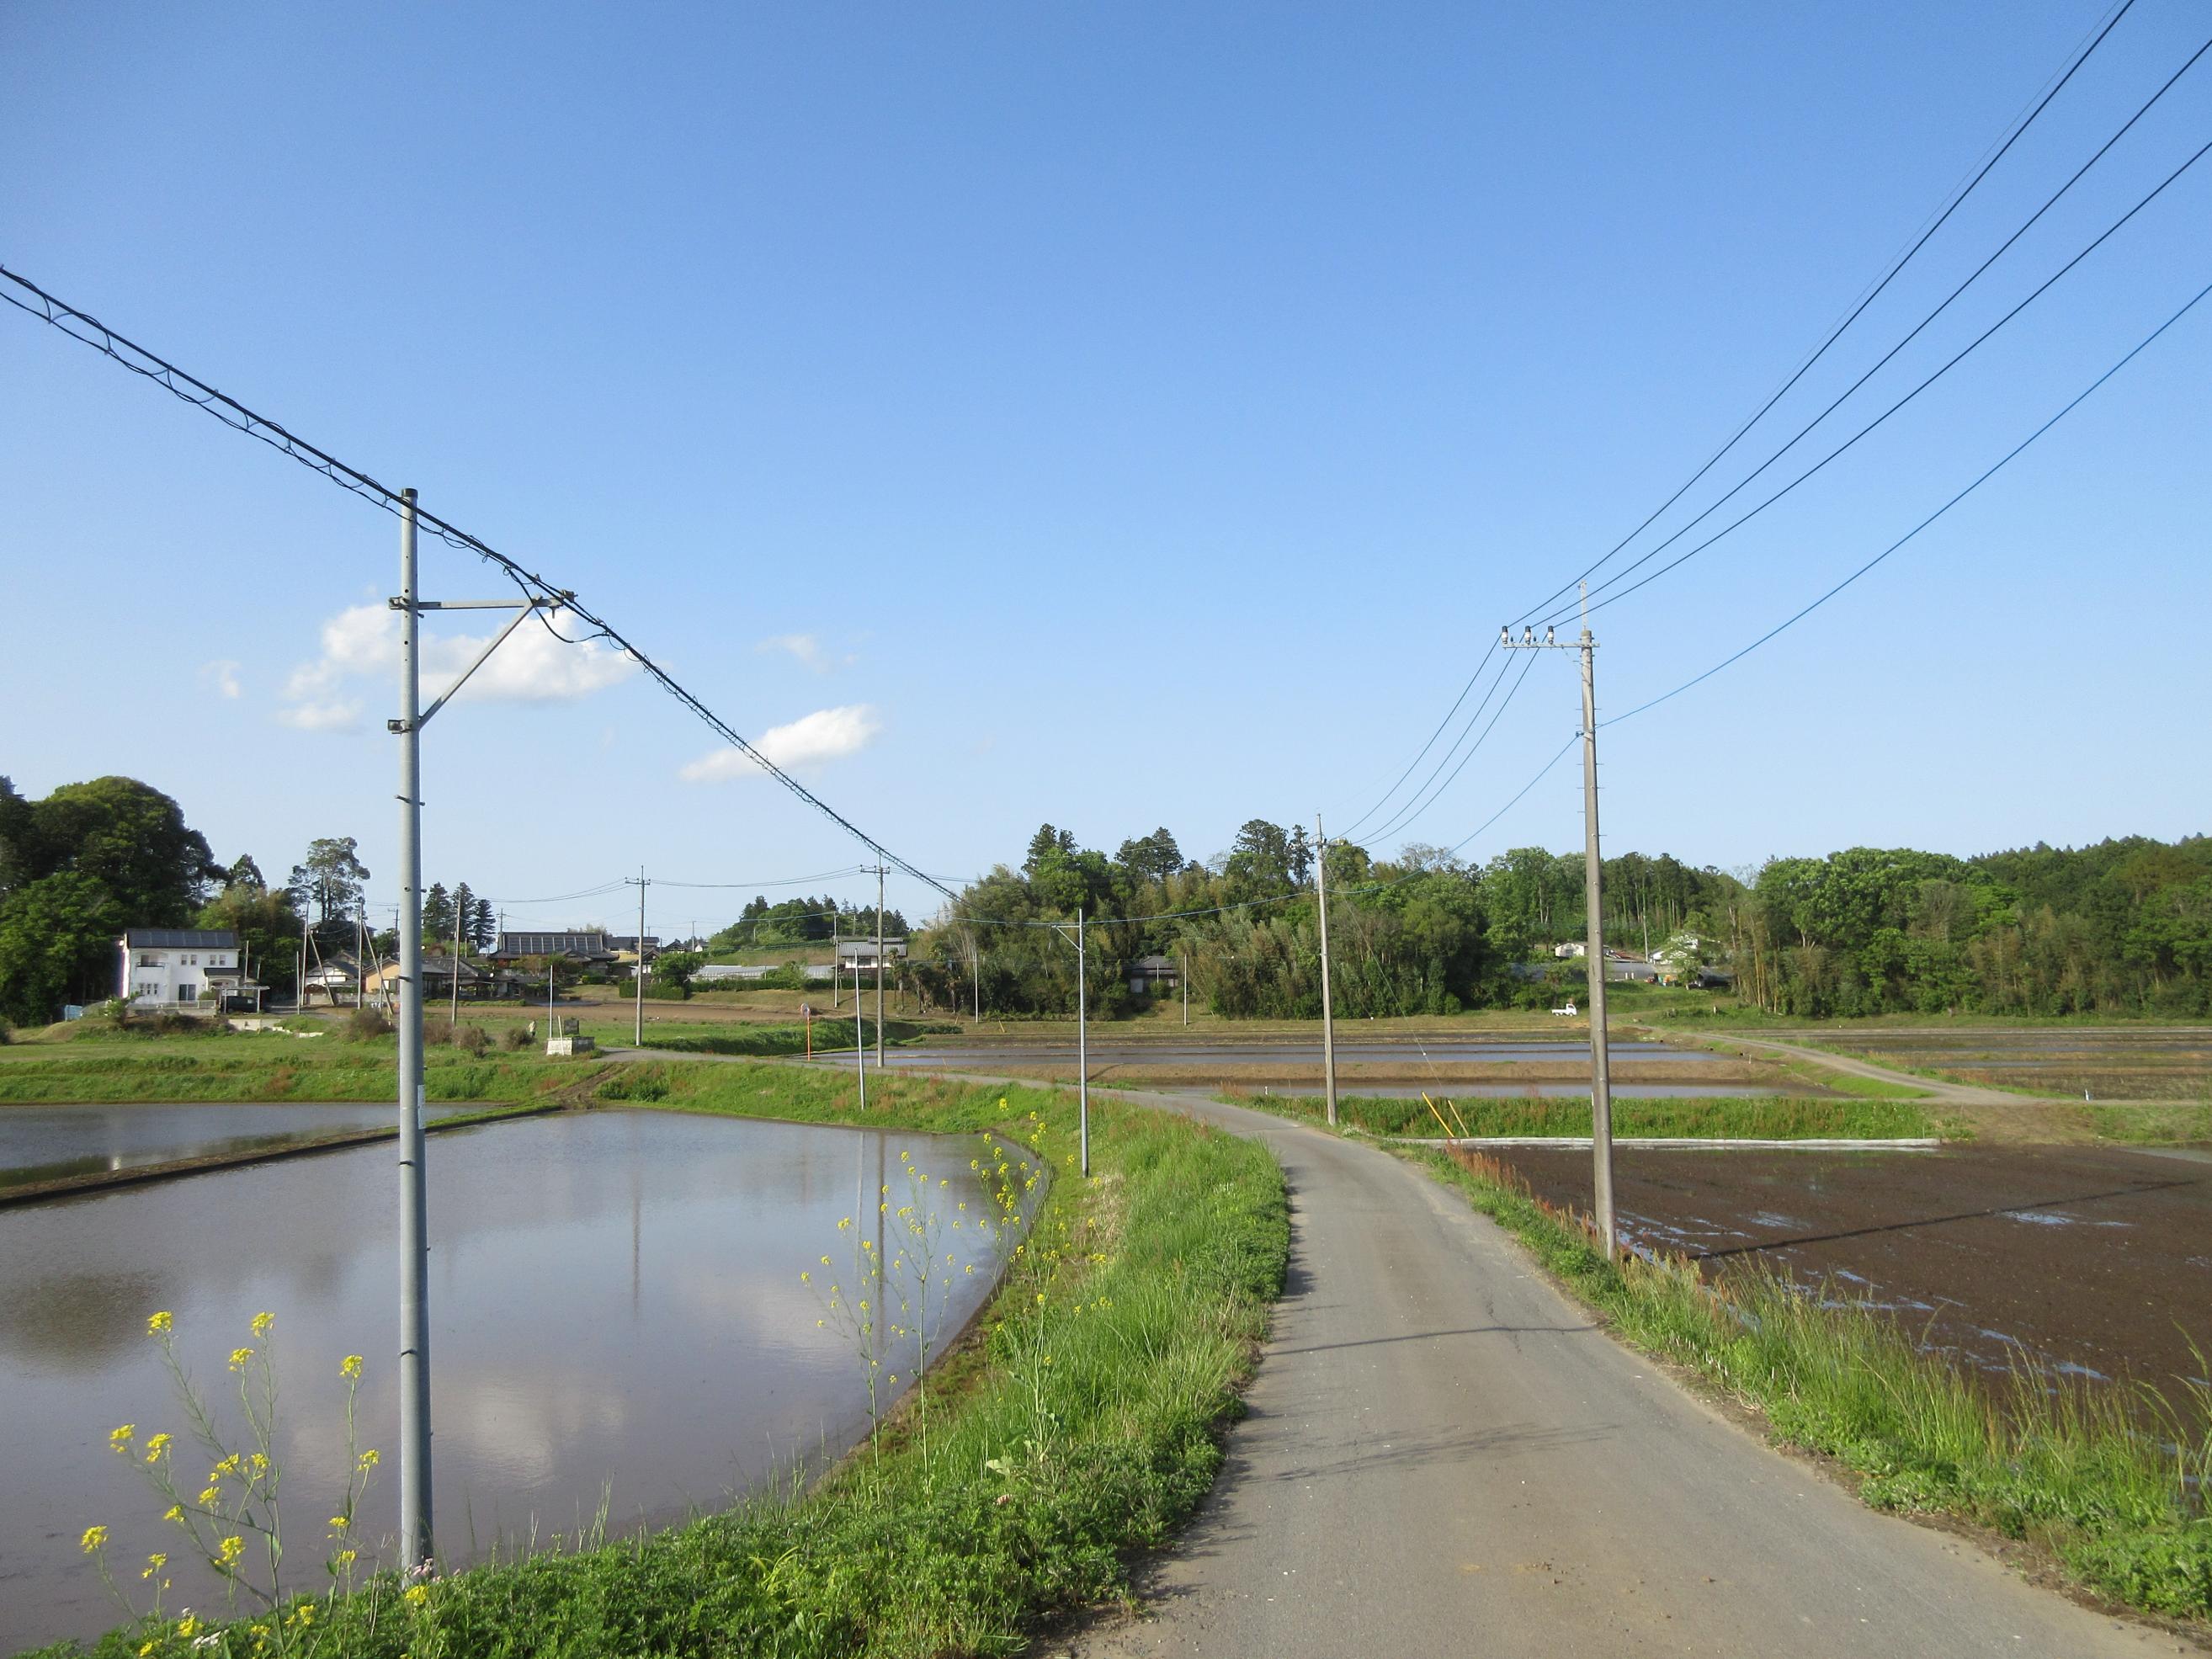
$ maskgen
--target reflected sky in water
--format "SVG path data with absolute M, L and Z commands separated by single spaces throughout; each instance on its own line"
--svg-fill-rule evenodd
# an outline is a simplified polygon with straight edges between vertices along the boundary
M 652 1112 L 607 1111 L 521 1120 L 450 1132 L 429 1141 L 436 1528 L 444 1554 L 478 1554 L 495 1539 L 575 1528 L 610 1485 L 616 1525 L 719 1506 L 793 1462 L 852 1443 L 867 1423 L 862 1362 L 799 1276 L 826 1254 L 842 1267 L 858 1236 L 836 1224 L 858 1215 L 872 1232 L 878 1186 L 903 1202 L 900 1152 L 970 1208 L 943 1244 L 979 1271 L 954 1274 L 948 1334 L 986 1293 L 990 1248 L 967 1218 L 980 1214 L 972 1141 Z M 116 1424 L 184 1431 L 144 1322 L 157 1308 L 171 1310 L 188 1368 L 219 1397 L 232 1383 L 223 1361 L 258 1310 L 274 1311 L 283 1390 L 280 1434 L 290 1557 L 310 1583 L 343 1471 L 343 1356 L 366 1354 L 360 1441 L 385 1455 L 363 1513 L 372 1535 L 389 1534 L 396 1514 L 397 1176 L 392 1148 L 381 1145 L 0 1210 L 0 1408 L 9 1429 L 11 1501 L 0 1514 L 0 1650 L 104 1628 L 114 1616 L 76 1542 L 86 1525 L 106 1523 L 125 1564 L 170 1546 L 149 1492 L 106 1443 Z M 197 1452 L 179 1467 L 180 1484 L 203 1474 Z

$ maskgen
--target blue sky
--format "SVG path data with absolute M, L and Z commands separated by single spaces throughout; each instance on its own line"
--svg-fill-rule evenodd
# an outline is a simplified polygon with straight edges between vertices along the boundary
M 586 596 L 749 737 L 769 733 L 808 785 L 921 868 L 958 874 L 1013 857 L 1043 818 L 1106 848 L 1163 823 L 1206 856 L 1249 817 L 1355 819 L 1411 759 L 1497 630 L 1640 521 L 1775 387 L 1921 228 L 2100 21 L 2087 3 L 1846 7 L 539 7 L 61 6 L 0 9 L 0 260 Z M 1863 582 L 1729 672 L 1603 737 L 1607 843 L 1729 866 L 1866 842 L 1973 850 L 2205 830 L 2210 301 L 2007 471 Z M 6 769 L 26 791 L 118 771 L 172 792 L 219 853 L 287 867 L 314 835 L 355 834 L 388 898 L 395 821 L 380 601 L 396 580 L 393 521 L 14 311 L 0 316 L 0 531 L 15 624 L 0 665 Z M 1624 710 L 1725 657 L 1911 526 L 2209 281 L 2209 160 L 1899 417 L 1760 520 L 1599 618 L 1601 712 Z M 854 844 L 763 778 L 720 775 L 714 736 L 640 678 L 539 644 L 427 734 L 427 874 L 507 898 L 572 892 L 638 868 L 690 881 L 750 881 L 853 864 Z M 1917 321 L 2201 43 L 2202 9 L 2140 0 L 2086 68 L 1720 481 L 1724 489 Z M 1820 455 L 1985 326 L 2212 135 L 2212 61 L 2203 64 L 1948 314 L 1808 442 Z M 1575 730 L 1577 688 L 1565 655 L 1542 659 L 1474 763 L 1401 839 L 1454 843 L 1487 819 Z M 1579 844 L 1579 781 L 1571 757 L 1465 851 Z M 656 893 L 656 928 L 723 920 L 744 894 Z M 432 546 L 426 592 L 492 597 L 484 571 Z M 517 908 L 510 921 L 614 920 L 617 901 Z

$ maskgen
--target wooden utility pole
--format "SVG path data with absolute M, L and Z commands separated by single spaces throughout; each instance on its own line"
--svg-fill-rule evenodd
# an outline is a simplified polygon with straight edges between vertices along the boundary
M 1326 842 L 1320 814 L 1316 814 L 1316 872 L 1321 958 L 1323 1061 L 1325 1076 L 1325 1112 L 1327 1123 L 1333 1127 L 1338 1123 L 1337 1081 L 1333 1036 L 1333 1007 L 1328 936 L 1328 914 L 1326 883 Z

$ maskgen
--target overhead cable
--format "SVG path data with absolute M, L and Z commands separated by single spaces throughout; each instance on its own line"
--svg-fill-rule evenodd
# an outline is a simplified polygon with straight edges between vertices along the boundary
M 1633 530 L 1588 567 L 1514 620 L 1516 625 L 1534 617 L 1597 571 L 1638 538 L 1698 482 L 1808 374 L 1947 222 L 2043 112 L 2131 8 L 2135 0 L 2124 0 L 1967 182 L 1796 370 L 1760 406 L 1711 457 Z
M 2099 377 L 1979 476 L 1902 536 L 1790 617 L 1709 669 L 1670 690 L 1600 723 L 1601 726 L 1619 724 L 1672 699 L 1723 671 L 1815 611 L 1876 567 L 1938 520 L 2045 434 L 2212 293 L 2209 283 Z
M 1966 346 L 1875 418 L 1786 484 L 1721 530 L 1630 585 L 1607 592 L 1662 549 L 1664 542 L 1593 589 L 1589 609 L 1594 611 L 1625 598 L 1708 549 L 1807 482 L 1899 412 L 2021 313 L 2133 218 L 2212 149 L 2212 141 L 2208 141 L 2118 219 Z M 1554 612 L 1547 621 L 1555 622 L 1572 616 L 1575 607 L 1568 605 Z
M 5 267 L 0 267 L 0 297 L 201 409 L 235 430 L 254 437 L 370 502 L 399 517 L 405 506 L 399 493 L 132 341 Z M 828 805 L 754 746 L 639 647 L 574 596 L 417 503 L 411 507 L 416 523 L 457 550 L 471 552 L 501 569 L 526 597 L 577 617 L 591 627 L 585 639 L 605 639 L 638 664 L 661 688 L 790 792 L 893 866 L 951 897 L 950 890 L 901 858 Z M 540 611 L 537 619 L 565 644 L 582 642 L 561 633 Z

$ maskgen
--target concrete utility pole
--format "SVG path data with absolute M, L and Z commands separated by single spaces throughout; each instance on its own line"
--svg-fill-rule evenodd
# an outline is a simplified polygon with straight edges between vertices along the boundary
M 1613 1185 L 1606 968 L 1603 942 L 1602 884 L 1595 734 L 1594 653 L 1596 644 L 1588 628 L 1587 582 L 1582 584 L 1582 628 L 1577 642 L 1557 642 L 1551 628 L 1540 642 L 1527 626 L 1520 641 L 1511 639 L 1509 627 L 1501 628 L 1500 646 L 1509 649 L 1578 649 L 1581 659 L 1583 746 L 1584 768 L 1586 954 L 1592 1073 L 1594 1212 L 1599 1233 L 1608 1256 L 1618 1250 Z
M 876 957 L 875 970 L 875 1008 L 877 1024 L 877 1060 L 879 1072 L 884 1065 L 884 919 L 885 866 L 879 865 L 875 871 L 878 878 L 878 902 L 876 909 L 875 927 Z
M 645 969 L 646 890 L 647 884 L 642 865 L 640 876 L 632 884 L 629 878 L 624 878 L 626 884 L 637 885 L 639 891 L 636 980 L 634 1041 L 635 1046 L 642 1048 L 642 1034 Z
M 971 928 L 969 934 L 971 975 L 972 1020 L 980 1024 L 981 1008 L 980 999 L 980 957 L 975 938 Z
M 413 1571 L 433 1558 L 427 1187 L 423 1133 L 420 735 L 422 729 L 525 619 L 553 599 L 426 602 L 417 592 L 416 491 L 402 491 L 400 593 L 387 602 L 401 616 L 400 717 L 387 720 L 387 730 L 400 738 L 401 902 L 398 913 L 399 998 L 398 1087 L 400 1221 L 399 1440 L 400 1568 Z M 516 613 L 427 709 L 420 705 L 420 617 L 425 611 L 452 609 L 509 610 Z
M 461 906 L 455 902 L 455 928 L 451 970 L 451 1010 L 450 1023 L 454 1030 L 458 1030 L 459 971 L 460 966 L 463 933 Z
M 1333 1038 L 1333 1008 L 1328 937 L 1328 915 L 1326 884 L 1326 854 L 1328 843 L 1322 831 L 1321 814 L 1316 814 L 1316 872 L 1320 940 L 1326 1121 L 1332 1127 L 1338 1122 L 1337 1080 Z
M 1081 1174 L 1087 1179 L 1091 1172 L 1090 1144 L 1088 1121 L 1087 1011 L 1087 951 L 1085 934 L 1085 910 L 1079 906 L 1077 915 L 1079 1038 L 1079 1123 Z
M 430 1402 L 428 1358 L 427 1188 L 422 1127 L 423 1086 L 420 920 L 421 858 L 419 627 L 416 491 L 403 491 L 400 590 L 401 645 L 399 799 L 401 803 L 399 938 L 401 988 L 398 1072 L 401 1273 L 399 1359 L 401 1558 L 403 1571 L 428 1561 L 432 1553 Z
M 866 1108 L 866 1046 L 862 1010 L 863 1005 L 860 969 L 856 961 L 854 968 L 855 990 L 854 1006 L 856 1068 L 859 1082 L 859 1108 L 864 1114 Z M 836 981 L 836 972 L 833 967 L 833 985 Z
M 1190 990 L 1188 951 L 1179 955 L 1178 975 L 1181 984 L 1182 1007 L 1182 1024 L 1187 1029 L 1190 1023 Z

